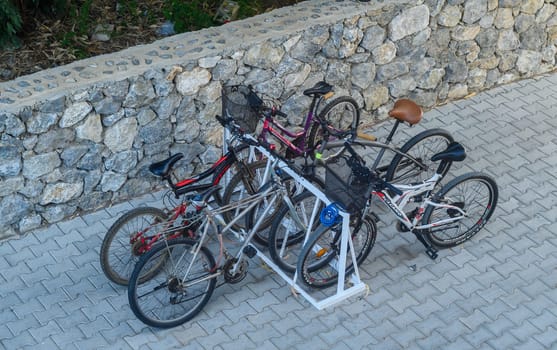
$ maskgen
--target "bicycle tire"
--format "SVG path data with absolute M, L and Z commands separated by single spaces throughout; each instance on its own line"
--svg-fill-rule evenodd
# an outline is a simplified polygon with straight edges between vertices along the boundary
M 140 256 L 136 249 L 130 241 L 132 236 L 142 231 L 147 230 L 150 225 L 156 224 L 167 220 L 167 215 L 163 210 L 153 207 L 139 207 L 131 210 L 119 217 L 111 226 L 104 237 L 101 245 L 100 254 L 100 263 L 102 271 L 109 280 L 119 285 L 127 286 L 131 273 Z M 118 268 L 118 262 L 122 262 L 122 267 Z M 149 278 L 149 274 L 141 278 L 144 279 Z
M 321 289 L 329 287 L 337 283 L 338 277 L 338 270 L 334 265 L 337 261 L 340 252 L 341 224 L 330 226 L 320 225 L 304 246 L 297 263 L 297 274 L 306 286 Z M 372 217 L 367 216 L 362 220 L 357 220 L 360 222 L 352 232 L 352 241 L 355 246 L 356 261 L 359 266 L 366 259 L 375 243 L 377 232 L 377 227 Z M 345 270 L 346 277 L 353 272 L 354 268 L 350 254 L 347 254 L 347 258 Z M 358 241 L 354 240 L 357 234 Z
M 461 175 L 451 180 L 436 193 L 433 197 L 434 203 L 451 203 L 467 212 L 467 217 L 454 223 L 438 226 L 424 231 L 425 236 L 430 242 L 434 246 L 442 249 L 454 247 L 472 238 L 487 222 L 492 215 L 496 207 L 498 198 L 498 188 L 494 179 L 483 173 L 474 172 Z M 455 209 L 437 208 L 430 205 L 425 208 L 422 224 L 425 225 L 439 220 L 451 218 L 460 215 Z M 456 235 L 452 236 L 439 235 L 439 233 L 448 231 L 452 232 L 452 228 L 456 228 Z M 473 196 L 469 197 L 464 195 L 467 190 L 474 191 Z M 466 222 L 471 222 L 471 226 L 465 227 L 465 231 L 460 230 Z M 473 182 L 478 183 L 474 188 Z
M 429 179 L 436 172 L 439 162 L 431 162 L 431 157 L 438 152 L 444 151 L 449 144 L 454 141 L 453 137 L 448 131 L 438 128 L 425 130 L 419 133 L 406 142 L 400 149 L 403 154 L 407 154 L 413 157 L 417 160 L 423 163 L 427 170 L 420 169 L 416 164 L 401 154 L 396 154 L 389 165 L 385 178 L 386 182 L 401 183 L 420 182 Z M 443 172 L 442 176 L 446 175 L 450 167 L 450 162 Z M 400 173 L 404 170 L 404 173 Z
M 208 302 L 216 286 L 216 277 L 207 278 L 206 274 L 211 274 L 215 267 L 214 257 L 206 247 L 200 247 L 199 253 L 195 262 L 191 261 L 193 248 L 196 243 L 190 239 L 182 238 L 168 241 L 164 244 L 160 244 L 149 251 L 140 259 L 131 275 L 128 287 L 128 300 L 132 311 L 138 319 L 147 325 L 159 328 L 169 328 L 177 326 L 190 320 L 198 314 Z M 151 261 L 159 262 L 161 253 L 169 255 L 165 265 L 155 277 L 141 283 L 138 279 L 145 267 L 149 268 Z M 186 271 L 190 272 L 187 277 L 192 276 L 187 282 L 198 281 L 187 288 L 182 284 Z M 194 290 L 196 285 L 201 285 L 200 291 Z M 190 297 L 186 300 L 177 299 L 180 297 Z M 173 266 L 176 261 L 181 266 Z M 184 276 L 181 281 L 177 276 Z M 183 265 L 183 270 L 179 268 Z M 189 301 L 193 301 L 190 305 Z
M 356 135 L 360 117 L 360 111 L 357 103 L 351 96 L 342 96 L 335 99 L 325 106 L 322 111 L 318 114 L 317 119 L 325 121 L 334 128 L 335 131 L 340 132 L 344 132 L 347 134 L 351 134 L 353 139 Z M 320 141 L 322 138 L 322 127 L 320 123 L 313 123 L 306 144 L 308 149 L 312 150 L 319 145 Z M 342 116 L 349 116 L 345 120 L 341 121 Z M 345 109 L 336 110 L 334 109 L 340 107 L 344 106 Z M 339 114 L 343 115 L 339 117 Z
M 304 239 L 311 217 L 315 203 L 316 198 L 310 191 L 305 191 L 291 199 L 300 221 L 303 225 L 301 227 L 292 216 L 290 208 L 286 205 L 282 205 L 275 217 L 269 231 L 268 244 L 269 255 L 276 265 L 284 271 L 291 273 L 295 272 L 299 253 L 301 252 Z M 317 210 L 317 218 L 314 218 L 313 228 L 316 229 L 319 224 L 319 214 L 323 206 Z

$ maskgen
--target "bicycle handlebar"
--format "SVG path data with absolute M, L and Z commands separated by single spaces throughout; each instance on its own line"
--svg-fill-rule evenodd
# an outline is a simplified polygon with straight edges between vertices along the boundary
M 329 159 L 337 157 L 341 155 L 346 151 L 347 151 L 355 158 L 359 161 L 363 162 L 363 158 L 357 153 L 351 145 L 355 141 L 352 141 L 345 139 L 339 151 L 334 153 L 330 155 L 325 158 L 322 155 L 323 150 L 326 148 L 328 142 L 325 140 L 323 140 L 318 152 L 316 152 L 316 158 L 323 162 L 325 162 Z M 402 191 L 390 183 L 377 176 L 374 176 L 373 185 L 376 190 L 380 191 L 384 189 L 388 189 L 398 195 L 402 195 L 404 193 Z M 333 145 L 336 146 L 337 144 Z
M 258 141 L 249 135 L 244 134 L 241 130 L 239 126 L 237 126 L 232 118 L 228 118 L 217 115 L 215 115 L 216 120 L 225 128 L 229 130 L 232 134 L 243 142 L 249 145 L 259 145 Z

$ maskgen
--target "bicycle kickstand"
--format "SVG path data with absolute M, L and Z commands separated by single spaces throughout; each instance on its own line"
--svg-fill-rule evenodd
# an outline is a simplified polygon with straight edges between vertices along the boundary
M 421 232 L 412 231 L 420 242 L 425 246 L 426 250 L 426 254 L 433 260 L 435 260 L 438 256 L 438 250 L 434 247 L 425 239 L 421 233 Z

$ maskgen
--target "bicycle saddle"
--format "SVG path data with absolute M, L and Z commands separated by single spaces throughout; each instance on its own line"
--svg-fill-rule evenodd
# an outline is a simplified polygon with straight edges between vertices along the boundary
M 307 96 L 320 96 L 324 95 L 328 93 L 332 90 L 333 86 L 329 84 L 324 81 L 320 81 L 313 87 L 309 89 L 303 91 L 303 94 Z
M 394 118 L 402 122 L 407 122 L 411 125 L 417 124 L 421 119 L 423 115 L 423 112 L 420 106 L 419 106 L 414 102 L 408 99 L 400 99 L 395 102 L 393 109 L 389 112 L 389 116 Z
M 149 166 L 149 171 L 155 175 L 164 178 L 168 177 L 171 169 L 174 164 L 179 160 L 184 157 L 183 153 L 177 153 L 162 161 L 154 163 Z
M 448 145 L 446 150 L 438 153 L 432 156 L 431 159 L 433 162 L 441 160 L 450 161 L 456 161 L 456 162 L 464 160 L 466 157 L 466 153 L 464 147 L 460 143 L 456 142 L 452 142 L 452 143 Z

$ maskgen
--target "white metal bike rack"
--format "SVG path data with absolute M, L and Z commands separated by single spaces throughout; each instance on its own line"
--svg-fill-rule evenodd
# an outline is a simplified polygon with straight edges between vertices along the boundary
M 366 289 L 366 285 L 361 281 L 352 242 L 350 238 L 350 226 L 349 228 L 350 216 L 348 213 L 340 211 L 342 218 L 342 226 L 340 255 L 337 266 L 345 267 L 347 258 L 352 259 L 354 270 L 350 277 L 351 287 L 345 283 L 346 277 L 344 268 L 340 268 L 338 272 L 338 279 L 336 291 L 334 295 L 319 299 L 312 295 L 297 283 L 297 274 L 291 277 L 285 273 L 267 256 L 261 251 L 257 249 L 257 255 L 298 293 L 311 303 L 315 307 L 320 310 L 343 301 L 348 298 L 363 293 Z M 278 160 L 279 168 L 289 175 L 305 188 L 313 194 L 321 201 L 327 205 L 331 202 L 320 189 L 315 186 L 309 181 L 298 174 L 292 169 L 282 160 Z M 258 146 L 256 149 L 268 158 L 275 158 L 265 147 Z M 347 251 L 350 251 L 350 257 L 347 256 Z M 313 214 L 311 220 L 315 219 Z M 313 227 L 310 223 L 309 228 Z M 316 206 L 320 203 L 315 203 Z

